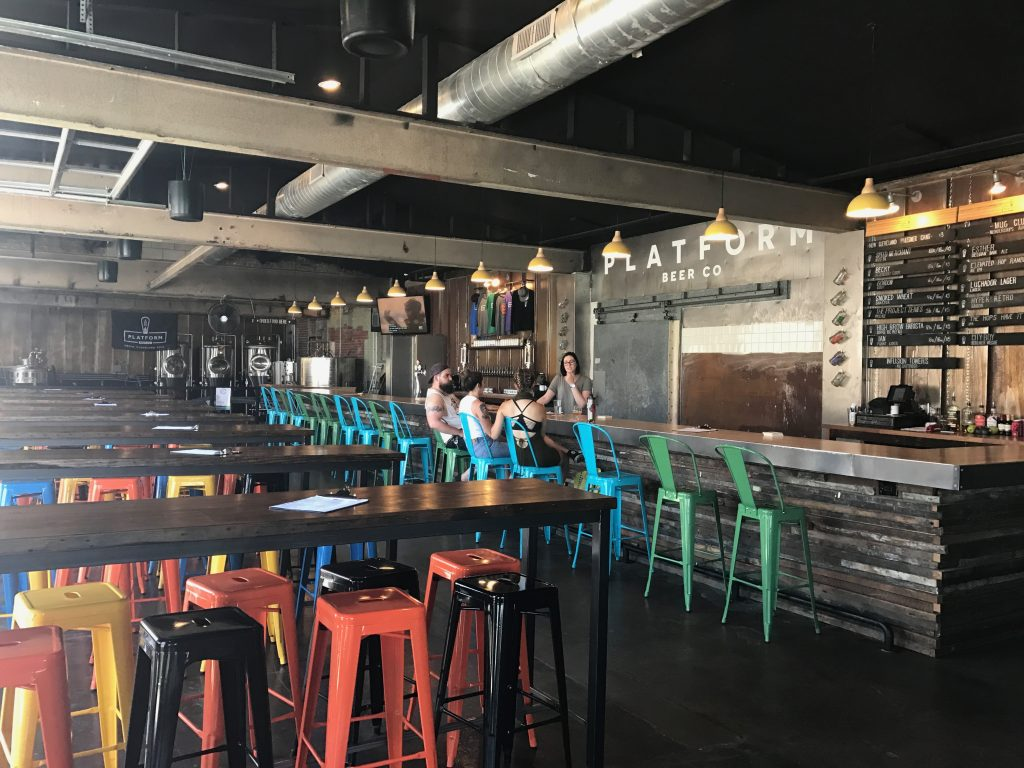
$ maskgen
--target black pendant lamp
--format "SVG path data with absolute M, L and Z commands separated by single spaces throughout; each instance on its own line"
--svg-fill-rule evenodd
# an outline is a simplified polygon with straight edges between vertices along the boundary
M 189 222 L 199 222 L 203 220 L 204 212 L 204 188 L 201 183 L 189 179 L 189 174 L 186 169 L 186 149 L 182 148 L 182 179 L 168 181 L 168 205 L 171 220 Z
M 117 256 L 120 261 L 129 261 L 140 260 L 142 255 L 142 241 L 130 239 L 117 239 L 116 244 Z

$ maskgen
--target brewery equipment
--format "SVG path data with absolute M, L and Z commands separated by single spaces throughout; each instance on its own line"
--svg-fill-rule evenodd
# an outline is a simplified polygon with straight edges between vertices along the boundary
M 41 386 L 47 383 L 47 373 L 46 354 L 34 346 L 28 356 L 22 359 L 22 364 L 15 367 L 14 372 L 14 384 L 22 386 Z
M 155 379 L 158 387 L 170 389 L 182 389 L 187 385 L 190 374 L 190 343 L 182 342 L 174 349 L 156 351 Z
M 338 385 L 338 370 L 336 358 L 325 356 L 300 357 L 299 364 L 299 385 L 306 387 L 334 387 Z
M 261 386 L 270 382 L 274 355 L 274 347 L 266 343 L 257 342 L 246 346 L 245 352 L 246 360 L 246 374 L 251 385 L 255 387 Z
M 210 387 L 231 387 L 233 368 L 231 359 L 232 351 L 230 346 L 222 344 L 210 344 L 202 346 L 202 372 L 204 385 Z
M 295 362 L 291 360 L 279 361 L 272 362 L 271 371 L 271 381 L 274 386 L 286 386 L 295 384 Z

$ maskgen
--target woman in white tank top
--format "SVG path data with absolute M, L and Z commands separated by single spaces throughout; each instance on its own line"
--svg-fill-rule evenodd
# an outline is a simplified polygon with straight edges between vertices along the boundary
M 473 420 L 469 420 L 469 427 L 471 434 L 466 436 L 467 442 L 476 458 L 485 458 L 489 456 L 496 458 L 509 456 L 507 443 L 503 440 L 492 440 L 487 433 L 491 426 L 492 419 L 480 397 L 482 393 L 482 375 L 475 371 L 469 371 L 462 379 L 466 394 L 459 403 L 458 411 L 475 417 L 483 428 L 482 430 Z

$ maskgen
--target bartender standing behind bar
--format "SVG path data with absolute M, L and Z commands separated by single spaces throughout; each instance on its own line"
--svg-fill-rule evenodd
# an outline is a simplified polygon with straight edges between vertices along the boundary
M 574 352 L 567 352 L 563 355 L 560 365 L 560 372 L 552 381 L 547 392 L 536 400 L 542 405 L 546 405 L 554 399 L 560 402 L 562 408 L 565 413 L 582 412 L 586 404 L 588 398 L 592 396 L 593 384 L 592 380 L 581 372 L 581 366 L 578 358 Z

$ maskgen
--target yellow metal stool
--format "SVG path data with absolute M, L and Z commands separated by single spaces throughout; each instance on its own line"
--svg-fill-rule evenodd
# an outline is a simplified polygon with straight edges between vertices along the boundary
M 19 593 L 14 600 L 13 621 L 15 627 L 59 626 L 63 631 L 82 630 L 91 632 L 96 684 L 97 706 L 71 712 L 72 717 L 96 713 L 99 718 L 101 747 L 74 753 L 76 759 L 102 753 L 105 768 L 118 768 L 117 750 L 123 749 L 134 684 L 133 648 L 129 604 L 122 592 L 109 584 L 98 582 L 59 588 L 32 590 Z M 12 767 L 32 766 L 32 755 L 38 719 L 38 701 L 34 691 L 18 688 L 13 697 L 5 695 L 0 713 L 0 726 L 12 747 Z
M 75 502 L 78 498 L 78 493 L 83 486 L 87 489 L 91 478 L 64 478 L 59 480 L 58 488 L 57 503 L 63 504 Z
M 166 492 L 165 494 L 167 498 L 173 498 L 183 495 L 183 491 L 194 489 L 202 490 L 204 496 L 211 496 L 216 495 L 217 476 L 213 475 L 207 475 L 203 476 L 169 476 L 167 480 Z

